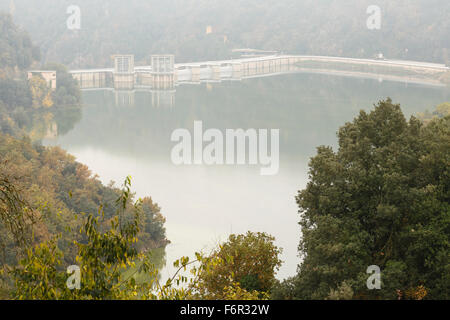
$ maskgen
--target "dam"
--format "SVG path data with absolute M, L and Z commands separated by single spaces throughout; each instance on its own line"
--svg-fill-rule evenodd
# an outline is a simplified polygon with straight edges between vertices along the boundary
M 344 76 L 363 77 L 435 85 L 443 85 L 438 79 L 443 74 L 450 72 L 450 68 L 443 64 L 411 61 L 378 59 L 362 59 L 338 57 L 276 54 L 225 60 L 181 63 L 175 63 L 175 55 L 151 55 L 151 65 L 141 66 L 135 66 L 133 54 L 113 56 L 114 64 L 112 68 L 73 70 L 69 71 L 77 81 L 81 89 L 102 89 L 131 90 L 135 89 L 158 90 L 174 90 L 176 86 L 184 84 L 197 84 L 206 82 L 239 81 L 246 79 L 298 72 L 305 72 L 339 74 Z

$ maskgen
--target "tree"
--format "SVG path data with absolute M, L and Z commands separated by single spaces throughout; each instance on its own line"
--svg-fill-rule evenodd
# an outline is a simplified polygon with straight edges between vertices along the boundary
M 282 250 L 277 247 L 273 243 L 275 239 L 265 233 L 254 233 L 249 231 L 244 235 L 230 235 L 228 241 L 220 245 L 208 258 L 203 260 L 203 265 L 206 266 L 199 274 L 196 289 L 200 297 L 216 299 L 224 299 L 227 292 L 226 288 L 234 288 L 238 287 L 248 292 L 269 292 L 275 281 L 275 274 L 281 265 L 280 255 Z
M 407 121 L 398 105 L 389 99 L 380 102 L 370 114 L 362 111 L 356 119 L 339 130 L 339 149 L 336 153 L 329 147 L 321 146 L 310 162 L 309 181 L 305 189 L 300 191 L 297 196 L 302 234 L 299 250 L 303 258 L 296 280 L 296 297 L 304 299 L 322 299 L 334 296 L 344 288 L 348 299 L 348 292 L 354 292 L 353 298 L 366 299 L 412 299 L 417 298 L 446 299 L 450 298 L 450 263 L 449 256 L 450 214 L 449 195 L 450 173 L 450 116 L 431 122 L 425 126 L 414 117 Z M 381 290 L 369 290 L 365 284 L 369 275 L 366 271 L 369 265 L 378 265 L 381 269 Z
M 45 65 L 40 69 L 44 70 L 55 71 L 56 73 L 56 80 L 57 86 L 55 91 L 53 92 L 52 97 L 54 101 L 56 106 L 60 108 L 68 107 L 79 106 L 81 101 L 81 92 L 77 83 L 77 82 L 68 71 L 66 67 L 63 65 L 55 63 L 50 63 Z

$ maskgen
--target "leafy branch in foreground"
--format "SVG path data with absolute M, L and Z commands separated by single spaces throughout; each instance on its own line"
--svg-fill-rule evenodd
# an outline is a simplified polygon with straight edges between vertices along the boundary
M 99 215 L 95 217 L 91 214 L 87 215 L 85 222 L 79 231 L 83 235 L 84 241 L 73 241 L 79 250 L 76 260 L 80 267 L 81 273 L 81 283 L 80 290 L 70 290 L 66 282 L 68 277 L 64 269 L 59 267 L 62 263 L 63 253 L 57 248 L 56 239 L 28 249 L 25 257 L 20 261 L 20 265 L 14 268 L 11 272 L 15 280 L 15 290 L 12 297 L 20 299 L 121 299 L 137 297 L 140 292 L 149 291 L 152 283 L 137 285 L 132 277 L 124 281 L 122 274 L 127 268 L 135 266 L 135 261 L 139 259 L 143 260 L 140 270 L 151 272 L 151 268 L 145 260 L 142 253 L 138 253 L 135 247 L 139 230 L 141 211 L 141 201 L 137 201 L 133 204 L 134 218 L 129 222 L 119 225 L 119 218 L 129 204 L 131 178 L 127 178 L 124 185 L 124 189 L 117 202 L 122 205 L 117 211 L 117 215 L 110 220 L 111 225 L 110 229 L 104 232 L 99 231 L 99 220 L 104 217 L 102 208 L 99 209 Z

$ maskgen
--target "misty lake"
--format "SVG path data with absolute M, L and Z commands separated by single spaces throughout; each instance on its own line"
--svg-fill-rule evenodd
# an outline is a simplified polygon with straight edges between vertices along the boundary
M 336 133 L 339 127 L 356 117 L 360 109 L 370 110 L 377 101 L 390 96 L 395 103 L 400 103 L 406 116 L 432 109 L 440 103 L 450 100 L 450 88 L 377 80 L 301 73 L 230 82 L 179 85 L 174 91 L 153 91 L 143 90 L 125 91 L 101 90 L 83 91 L 82 116 L 72 130 L 54 139 L 44 139 L 44 145 L 59 145 L 89 167 L 105 184 L 112 180 L 119 186 L 128 174 L 132 176 L 132 187 L 138 196 L 151 196 L 159 205 L 166 220 L 167 236 L 171 243 L 166 250 L 167 267 L 163 271 L 163 277 L 173 273 L 172 262 L 185 254 L 192 256 L 195 251 L 205 250 L 226 239 L 230 233 L 244 233 L 248 230 L 266 232 L 276 237 L 276 244 L 283 248 L 283 265 L 278 275 L 280 279 L 294 275 L 300 259 L 297 250 L 301 234 L 295 198 L 297 191 L 305 187 L 308 177 L 308 162 L 318 145 L 337 146 Z M 171 160 L 171 150 L 175 144 L 170 139 L 174 129 L 185 128 L 191 131 L 195 120 L 202 120 L 204 128 L 231 129 L 280 129 L 280 167 L 277 175 L 261 176 L 259 165 L 205 165 L 175 166 Z

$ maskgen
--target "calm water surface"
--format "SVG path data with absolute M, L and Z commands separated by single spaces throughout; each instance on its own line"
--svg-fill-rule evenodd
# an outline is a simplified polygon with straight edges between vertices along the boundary
M 139 197 L 149 195 L 159 204 L 165 217 L 168 238 L 173 242 L 167 247 L 167 266 L 163 271 L 163 277 L 173 273 L 172 262 L 180 257 L 203 249 L 207 250 L 220 241 L 225 240 L 230 233 L 243 233 L 248 230 L 266 232 L 275 236 L 277 245 L 283 248 L 283 266 L 278 274 L 279 279 L 294 275 L 300 259 L 296 250 L 300 239 L 299 219 L 295 198 L 296 192 L 306 186 L 308 175 L 308 162 L 318 145 L 330 145 L 336 148 L 336 133 L 339 127 L 356 116 L 360 109 L 370 110 L 377 101 L 389 97 L 401 104 L 404 112 L 408 117 L 414 113 L 432 109 L 438 104 L 450 100 L 449 88 L 311 74 L 290 74 L 244 81 L 178 86 L 175 92 L 124 91 L 100 90 L 83 92 L 82 118 L 71 131 L 55 139 L 43 141 L 48 145 L 59 145 L 89 167 L 105 184 L 112 180 L 119 185 L 128 174 L 133 178 L 133 188 Z M 192 129 L 194 120 L 203 120 L 203 127 L 220 129 L 253 128 L 280 129 L 280 171 L 275 176 L 260 176 L 258 166 L 174 166 L 170 158 L 170 152 L 174 144 L 170 139 L 172 131 L 178 128 Z

